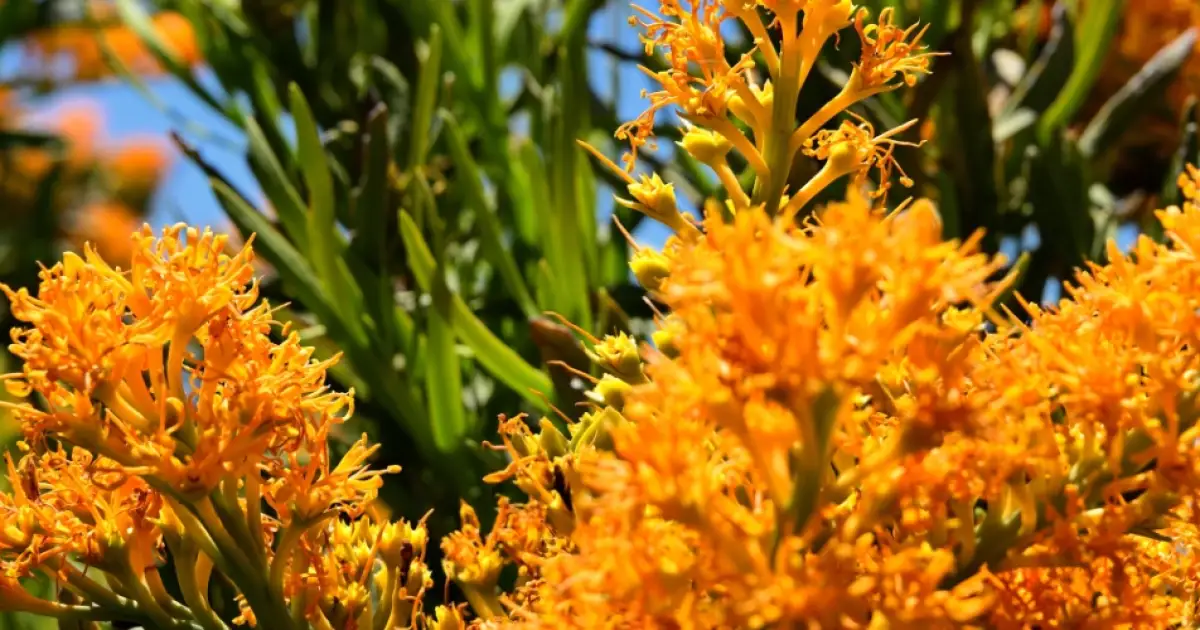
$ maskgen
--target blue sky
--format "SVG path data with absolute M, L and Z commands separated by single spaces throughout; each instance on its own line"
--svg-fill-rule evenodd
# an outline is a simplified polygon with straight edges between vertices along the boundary
M 52 116 L 57 106 L 82 97 L 99 103 L 105 112 L 104 139 L 115 141 L 131 135 L 163 134 L 184 124 L 203 133 L 186 134 L 210 163 L 218 167 L 239 189 L 259 199 L 262 194 L 244 162 L 244 140 L 238 130 L 197 100 L 176 80 L 163 79 L 150 82 L 153 99 L 118 81 L 63 90 L 44 105 L 40 114 Z M 193 224 L 225 228 L 226 221 L 201 171 L 178 155 L 153 202 L 150 221 L 157 225 L 186 221 Z M 650 82 L 629 63 L 616 64 L 606 53 L 593 51 L 589 60 L 591 82 L 597 93 L 607 100 L 615 99 L 619 118 L 629 120 L 646 106 L 639 93 Z M 597 14 L 589 26 L 589 36 L 593 41 L 611 43 L 625 50 L 634 50 L 640 46 L 636 32 L 628 26 L 627 20 L 632 11 L 625 0 L 613 0 L 606 9 Z M 668 232 L 654 221 L 646 221 L 637 236 L 639 241 L 654 246 L 660 245 Z M 600 223 L 607 224 L 611 206 L 611 189 L 599 191 Z M 1136 234 L 1136 228 L 1129 226 L 1119 232 L 1117 239 L 1122 248 L 1130 246 Z M 669 142 L 662 142 L 658 152 L 666 158 L 674 148 Z M 1019 244 L 1014 240 L 1005 247 L 1010 258 L 1014 257 Z M 1045 298 L 1057 298 L 1058 285 L 1051 282 Z M 637 0 L 637 4 L 650 5 L 653 0 Z
M 261 192 L 244 161 L 244 139 L 238 130 L 190 94 L 187 88 L 172 78 L 149 80 L 152 98 L 118 81 L 67 88 L 39 104 L 38 116 L 52 117 L 60 107 L 84 99 L 98 104 L 105 113 L 101 142 L 118 142 L 125 137 L 150 134 L 165 136 L 170 129 L 179 130 L 185 120 L 191 131 L 184 136 L 194 142 L 207 161 L 221 169 L 240 190 L 261 200 Z M 149 219 L 152 224 L 161 225 L 182 221 L 222 228 L 227 222 L 200 169 L 178 154 L 154 199 Z M 636 115 L 644 106 L 638 94 L 647 80 L 627 63 L 618 68 L 619 80 L 613 78 L 614 64 L 605 53 L 593 52 L 590 61 L 593 88 L 606 99 L 617 98 L 618 113 L 624 119 Z M 612 2 L 611 6 L 595 16 L 589 29 L 592 40 L 610 42 L 630 50 L 639 46 L 636 34 L 626 23 L 631 10 L 626 2 Z M 640 241 L 659 243 L 666 236 L 662 227 L 644 224 L 648 229 L 638 235 Z M 605 221 L 611 206 L 610 191 L 602 191 L 599 220 Z M 664 152 L 670 150 L 670 143 L 662 143 Z

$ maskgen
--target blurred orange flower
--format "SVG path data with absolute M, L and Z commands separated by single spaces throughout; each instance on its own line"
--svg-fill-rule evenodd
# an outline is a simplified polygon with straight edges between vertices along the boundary
M 70 230 L 71 239 L 77 248 L 82 249 L 85 243 L 90 243 L 102 257 L 115 265 L 128 268 L 135 247 L 134 236 L 142 224 L 140 213 L 130 207 L 119 202 L 107 201 L 99 201 L 87 205 L 80 209 Z
M 58 64 L 68 64 L 67 76 L 53 76 L 49 78 L 87 81 L 102 79 L 111 75 L 112 71 L 105 56 L 105 49 L 132 71 L 141 74 L 158 74 L 163 69 L 134 32 L 121 24 L 97 27 L 71 25 L 52 28 L 33 34 L 26 43 L 27 62 L 31 68 L 49 68 L 52 74 Z M 183 16 L 172 12 L 163 12 L 152 17 L 152 26 L 159 39 L 184 65 L 191 66 L 201 61 L 199 48 L 190 24 Z
M 105 168 L 112 177 L 114 186 L 118 195 L 125 193 L 135 196 L 143 196 L 151 191 L 170 163 L 170 156 L 164 144 L 155 137 L 140 137 L 135 138 L 108 152 L 104 159 Z

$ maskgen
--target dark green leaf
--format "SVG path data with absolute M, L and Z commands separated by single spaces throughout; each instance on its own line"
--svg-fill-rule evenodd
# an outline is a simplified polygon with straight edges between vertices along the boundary
M 1038 133 L 1042 142 L 1047 142 L 1056 130 L 1069 125 L 1090 92 L 1103 66 L 1104 58 L 1108 51 L 1123 12 L 1124 0 L 1111 0 L 1106 3 L 1089 4 L 1083 8 L 1083 17 L 1080 24 L 1076 58 L 1072 72 L 1065 85 L 1039 123 Z
M 1039 113 L 1044 112 L 1054 101 L 1070 76 L 1075 63 L 1075 37 L 1074 28 L 1065 2 L 1060 2 L 1055 5 L 1052 14 L 1053 23 L 1049 38 L 1037 59 L 1031 66 L 1006 103 L 1005 112 L 1011 112 L 1021 109 L 1026 109 Z
M 494 335 L 474 314 L 460 296 L 452 294 L 446 305 L 450 311 L 442 315 L 453 322 L 458 338 L 472 350 L 479 361 L 494 377 L 503 382 L 535 406 L 544 409 L 544 402 L 537 394 L 547 395 L 552 389 L 552 384 L 544 372 L 530 365 L 505 343 Z M 418 283 L 424 291 L 432 291 L 437 266 L 432 253 L 411 216 L 402 210 L 399 214 L 401 234 L 406 245 L 410 267 Z
M 1081 152 L 1088 157 L 1094 156 L 1100 151 L 1117 147 L 1116 141 L 1147 109 L 1161 100 L 1166 88 L 1175 78 L 1184 64 L 1190 59 L 1200 33 L 1194 28 L 1188 30 L 1158 52 L 1114 95 L 1108 100 L 1088 125 L 1079 141 Z
M 439 115 L 444 127 L 446 140 L 452 157 L 461 174 L 467 200 L 473 207 L 483 246 L 485 256 L 495 267 L 503 283 L 528 317 L 535 317 L 539 312 L 523 279 L 508 245 L 503 242 L 502 229 L 493 203 L 485 193 L 482 174 L 468 148 L 466 139 L 454 117 L 448 111 L 442 110 Z
M 455 340 L 455 324 L 442 315 L 454 313 L 449 303 L 452 297 L 441 277 L 441 267 L 435 270 L 433 297 L 433 307 L 427 310 L 426 327 L 425 383 L 434 445 L 442 454 L 451 454 L 462 447 L 467 428 L 463 405 L 462 375 Z

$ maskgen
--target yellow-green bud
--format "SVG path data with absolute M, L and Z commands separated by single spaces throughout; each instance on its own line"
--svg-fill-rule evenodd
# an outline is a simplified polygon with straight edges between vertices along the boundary
M 658 292 L 663 282 L 670 275 L 670 260 L 661 253 L 649 248 L 643 248 L 636 251 L 631 258 L 630 263 L 631 270 L 638 281 L 648 292 Z
M 700 162 L 708 165 L 712 165 L 724 159 L 725 155 L 732 149 L 732 144 L 725 136 L 709 130 L 697 127 L 692 127 L 687 131 L 678 145 Z
M 608 335 L 589 352 L 589 357 L 603 369 L 616 377 L 631 383 L 644 383 L 645 377 L 642 371 L 642 363 L 640 353 L 634 338 L 622 332 L 615 335 Z
M 754 111 L 751 104 L 747 104 L 741 96 L 735 93 L 727 102 L 727 107 L 738 119 L 750 125 L 755 122 Z M 773 108 L 773 86 L 768 80 L 762 88 L 751 86 L 750 91 L 756 98 L 760 106 L 768 112 Z
M 569 443 L 566 438 L 550 420 L 546 418 L 542 418 L 540 422 L 540 433 L 538 437 L 539 442 L 543 451 L 551 458 L 558 457 L 565 455 L 569 452 Z
M 674 358 L 678 356 L 679 350 L 675 342 L 677 337 L 679 325 L 676 321 L 669 319 L 652 333 L 652 340 L 656 348 L 667 357 Z
M 637 209 L 654 219 L 668 226 L 678 230 L 684 225 L 683 218 L 678 209 L 675 192 L 673 185 L 665 182 L 657 173 L 649 176 L 643 175 L 639 181 L 629 184 L 627 188 L 629 193 L 636 201 L 638 205 Z
M 590 393 L 590 397 L 598 403 L 615 408 L 619 411 L 623 409 L 626 398 L 632 390 L 632 386 L 624 381 L 605 373 Z

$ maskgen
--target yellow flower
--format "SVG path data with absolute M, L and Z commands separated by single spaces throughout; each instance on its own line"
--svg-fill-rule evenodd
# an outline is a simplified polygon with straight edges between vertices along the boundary
M 856 65 L 850 81 L 858 89 L 869 93 L 896 86 L 890 84 L 896 76 L 900 76 L 903 83 L 910 87 L 914 86 L 918 75 L 929 73 L 929 62 L 934 53 L 925 53 L 920 41 L 929 25 L 919 29 L 915 25 L 902 30 L 893 24 L 894 11 L 891 7 L 882 10 L 876 24 L 865 24 L 870 11 L 859 9 L 854 20 L 855 28 L 862 44 L 861 61 Z
M 174 627 L 202 616 L 209 625 L 219 625 L 207 599 L 214 571 L 220 571 L 234 584 L 240 623 L 254 624 L 265 615 L 286 615 L 289 605 L 320 626 L 393 620 L 396 627 L 420 618 L 420 597 L 432 581 L 423 561 L 426 536 L 423 524 L 382 523 L 360 518 L 379 493 L 381 475 L 398 469 L 368 470 L 365 463 L 378 448 L 361 439 L 336 465 L 329 458 L 328 435 L 352 410 L 352 396 L 330 391 L 324 376 L 333 360 L 318 362 L 284 326 L 281 341 L 272 339 L 272 307 L 258 300 L 250 247 L 229 254 L 225 237 L 176 225 L 155 239 L 148 227 L 134 236 L 128 272 L 113 269 L 91 248 L 43 271 L 36 294 L 3 286 L 15 318 L 26 325 L 14 330 L 11 350 L 23 363 L 22 372 L 5 376 L 10 392 L 40 402 L 4 403 L 23 427 L 27 454 L 6 466 L 14 489 L 0 497 L 0 573 L 6 580 L 46 572 L 69 584 L 90 614 L 147 617 L 155 627 Z M 179 572 L 183 603 L 167 591 L 157 570 L 165 544 Z M 19 609 L 57 616 L 80 614 L 70 605 L 20 600 Z M 105 573 L 103 585 L 76 568 L 78 562 Z

